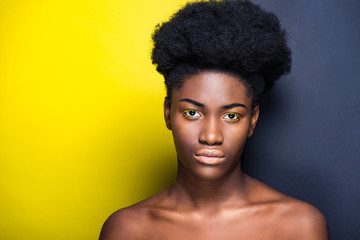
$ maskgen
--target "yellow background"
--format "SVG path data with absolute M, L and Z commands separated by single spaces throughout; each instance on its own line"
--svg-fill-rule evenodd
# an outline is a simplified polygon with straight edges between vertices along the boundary
M 151 45 L 151 34 L 156 24 L 166 19 L 177 9 L 184 4 L 185 0 L 77 0 L 0 0 L 0 240 L 32 239 L 36 240 L 97 239 L 103 222 L 114 211 L 149 196 L 173 181 L 176 167 L 171 132 L 166 129 L 163 120 L 162 105 L 165 92 L 162 76 L 157 73 L 150 59 Z

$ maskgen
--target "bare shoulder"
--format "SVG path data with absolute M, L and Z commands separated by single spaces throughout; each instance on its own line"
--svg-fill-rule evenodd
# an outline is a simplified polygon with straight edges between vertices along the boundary
M 315 207 L 308 203 L 295 199 L 288 202 L 288 210 L 286 214 L 286 218 L 288 225 L 288 227 L 292 232 L 297 234 L 297 239 L 305 239 L 324 240 L 329 239 L 328 227 L 327 222 L 323 214 Z
M 142 213 L 139 213 L 139 209 L 136 207 L 126 207 L 128 208 L 121 209 L 113 213 L 105 222 L 102 228 L 100 235 L 100 240 L 113 240 L 128 239 L 131 235 L 131 239 L 136 238 L 134 234 L 138 233 L 142 229 L 138 229 L 137 222 L 143 218 L 139 217 Z
M 156 194 L 151 197 L 140 202 L 125 208 L 119 210 L 113 213 L 105 222 L 102 228 L 100 235 L 100 240 L 109 240 L 138 239 L 142 239 L 144 235 L 148 232 L 151 227 L 153 216 L 154 209 L 156 209 L 158 204 L 166 197 L 166 188 L 164 190 Z
M 288 233 L 289 239 L 299 239 L 322 240 L 329 239 L 328 226 L 324 215 L 314 206 L 306 202 L 294 198 L 282 193 L 259 181 L 252 179 L 253 188 L 257 190 L 257 198 L 267 211 L 269 218 L 274 220 L 275 228 L 281 229 L 284 232 Z

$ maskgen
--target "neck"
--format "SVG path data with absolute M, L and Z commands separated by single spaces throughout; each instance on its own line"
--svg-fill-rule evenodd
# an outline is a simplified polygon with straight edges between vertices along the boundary
M 241 171 L 240 162 L 229 172 L 218 178 L 214 179 L 205 179 L 190 172 L 178 160 L 178 169 L 176 182 L 172 190 L 172 192 L 176 198 L 182 205 L 192 209 L 201 210 L 210 210 L 215 211 L 230 205 L 238 204 L 237 205 L 244 203 L 248 195 L 247 178 L 246 174 Z

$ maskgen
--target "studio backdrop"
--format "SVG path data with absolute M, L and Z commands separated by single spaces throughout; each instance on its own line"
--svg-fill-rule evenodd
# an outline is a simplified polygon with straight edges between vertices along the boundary
M 0 239 L 9 240 L 73 240 L 97 239 L 103 222 L 112 212 L 146 198 L 174 181 L 176 169 L 176 157 L 170 132 L 166 129 L 163 119 L 162 107 L 165 91 L 162 78 L 150 61 L 151 35 L 155 25 L 166 19 L 187 1 L 183 0 L 134 0 L 130 1 L 116 0 L 47 0 L 2 0 L 0 7 Z M 253 0 L 265 8 L 277 14 L 289 34 L 289 41 L 293 54 L 292 73 L 280 79 L 271 93 L 265 96 L 261 104 L 260 119 L 254 135 L 249 141 L 243 157 L 243 169 L 250 175 L 285 193 L 313 204 L 323 212 L 329 223 L 331 238 L 340 240 L 357 239 L 360 229 L 359 217 L 360 187 L 360 96 L 359 66 L 360 56 L 360 2 L 355 0 Z

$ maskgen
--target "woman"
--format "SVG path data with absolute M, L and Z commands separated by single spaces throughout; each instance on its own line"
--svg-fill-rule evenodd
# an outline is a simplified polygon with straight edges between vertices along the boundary
M 167 128 L 172 131 L 177 154 L 178 167 L 176 182 L 148 199 L 116 212 L 108 218 L 104 225 L 100 236 L 100 240 L 121 239 L 308 239 L 329 239 L 326 221 L 322 214 L 311 205 L 281 193 L 245 174 L 241 169 L 241 155 L 248 137 L 252 137 L 259 115 L 259 99 L 263 93 L 269 90 L 280 76 L 290 71 L 291 61 L 291 54 L 286 41 L 286 34 L 275 15 L 248 1 L 224 0 L 226 1 L 201 1 L 188 4 L 174 15 L 169 21 L 158 26 L 153 35 L 154 45 L 152 59 L 158 70 L 164 76 L 167 89 L 167 96 L 164 103 L 164 115 Z

